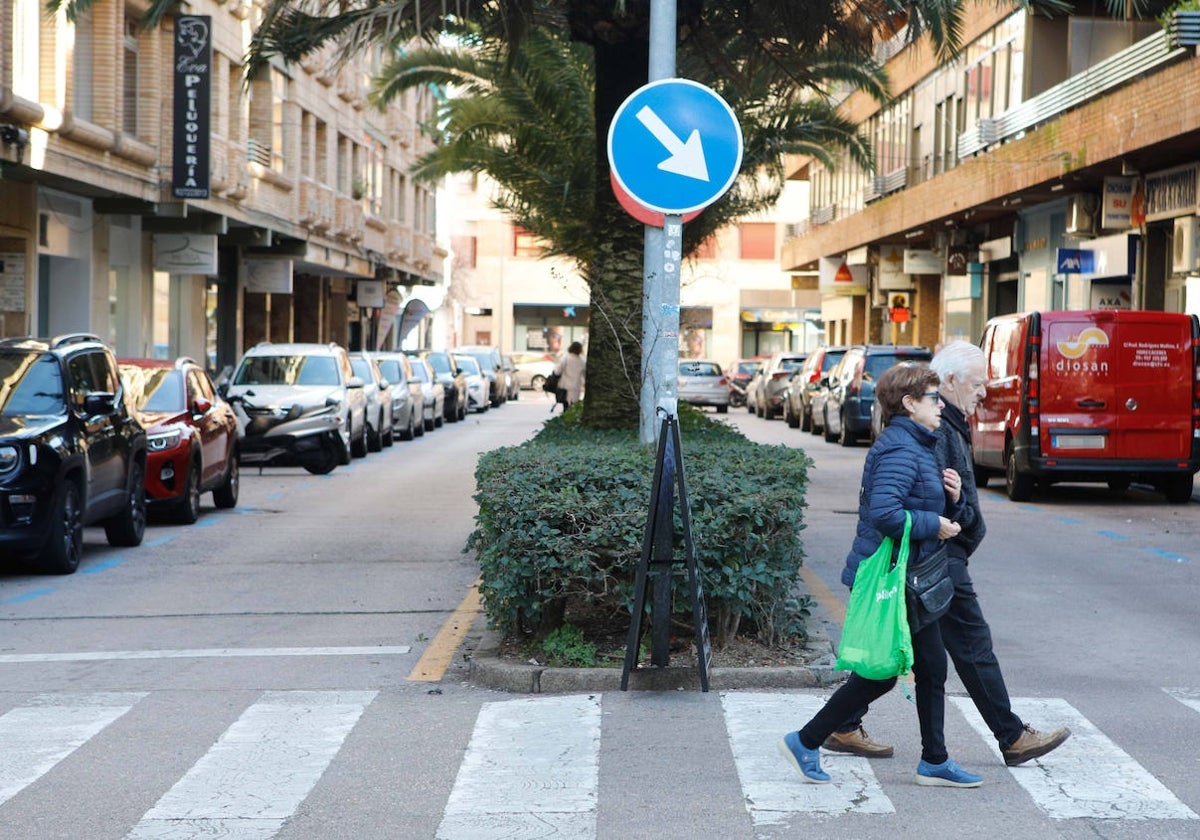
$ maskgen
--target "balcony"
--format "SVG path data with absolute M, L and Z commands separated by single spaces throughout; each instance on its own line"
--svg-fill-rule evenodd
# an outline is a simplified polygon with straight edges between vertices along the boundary
M 958 154 L 960 159 L 979 153 L 990 146 L 1002 143 L 1160 67 L 1189 57 L 1200 42 L 1200 13 L 1184 13 L 1176 12 L 1169 26 L 1119 52 L 1078 74 L 1011 109 L 990 119 L 982 119 L 958 136 Z

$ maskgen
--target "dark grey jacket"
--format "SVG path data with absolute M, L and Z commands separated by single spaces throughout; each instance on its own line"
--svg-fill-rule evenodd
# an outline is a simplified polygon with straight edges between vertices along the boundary
M 936 433 L 937 439 L 934 452 L 939 468 L 954 468 L 962 478 L 961 500 L 962 510 L 957 520 L 962 529 L 960 534 L 950 540 L 948 546 L 951 556 L 968 558 L 983 540 L 986 530 L 979 503 L 977 487 L 975 482 L 969 429 L 964 415 L 958 407 L 946 400 L 942 412 L 942 422 Z

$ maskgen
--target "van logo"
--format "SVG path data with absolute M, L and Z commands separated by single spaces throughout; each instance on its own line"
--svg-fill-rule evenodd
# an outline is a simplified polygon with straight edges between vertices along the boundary
M 1083 330 L 1077 337 L 1056 342 L 1059 353 L 1064 357 L 1070 359 L 1078 359 L 1086 353 L 1089 347 L 1095 346 L 1099 347 L 1107 346 L 1109 342 L 1107 334 L 1102 330 L 1094 327 L 1090 327 Z

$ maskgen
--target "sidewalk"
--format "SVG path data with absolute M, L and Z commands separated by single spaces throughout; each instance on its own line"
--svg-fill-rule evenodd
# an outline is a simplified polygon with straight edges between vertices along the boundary
M 575 693 L 616 691 L 620 688 L 622 668 L 560 668 L 511 662 L 498 657 L 499 637 L 486 627 L 486 617 L 481 613 L 476 620 L 484 625 L 478 646 L 470 655 L 467 680 L 474 685 L 516 693 Z M 724 668 L 712 667 L 709 672 L 709 690 L 774 689 L 811 688 L 836 684 L 845 678 L 845 672 L 834 671 L 835 651 L 822 619 L 814 616 L 808 648 L 814 654 L 810 664 L 803 666 Z M 693 666 L 646 668 L 630 672 L 629 689 L 648 691 L 701 690 L 699 671 Z

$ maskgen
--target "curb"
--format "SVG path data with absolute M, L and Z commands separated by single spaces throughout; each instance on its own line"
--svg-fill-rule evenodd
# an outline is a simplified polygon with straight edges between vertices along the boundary
M 501 691 L 527 694 L 620 691 L 622 668 L 560 668 L 511 662 L 498 657 L 500 637 L 489 629 L 484 629 L 479 644 L 469 660 L 467 680 L 476 685 Z M 731 668 L 715 667 L 709 669 L 709 689 L 713 690 L 814 688 L 832 685 L 845 679 L 847 673 L 834 670 L 835 653 L 822 621 L 813 621 L 808 649 L 817 655 L 808 665 L 796 666 Z M 688 667 L 640 668 L 629 673 L 629 690 L 646 691 L 701 690 L 698 667 Z

